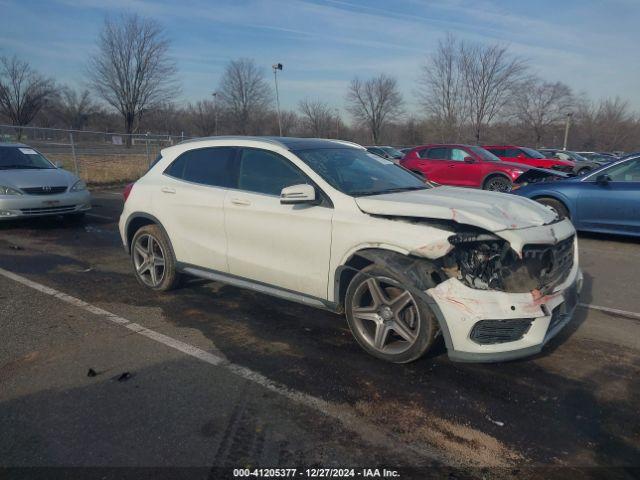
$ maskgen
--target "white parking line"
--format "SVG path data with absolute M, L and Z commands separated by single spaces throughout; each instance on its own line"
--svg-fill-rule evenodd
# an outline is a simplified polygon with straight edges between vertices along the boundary
M 633 312 L 601 306 L 581 303 L 577 304 L 581 307 L 594 310 L 600 311 L 611 314 L 615 315 L 622 316 L 638 320 L 640 320 L 640 313 Z
M 344 427 L 362 437 L 366 442 L 391 449 L 402 455 L 417 455 L 454 466 L 461 465 L 458 460 L 446 457 L 443 453 L 423 444 L 409 444 L 369 422 L 353 411 L 350 407 L 333 404 L 322 399 L 291 389 L 241 365 L 235 364 L 219 356 L 155 331 L 79 299 L 6 270 L 0 268 L 0 275 L 38 291 L 91 313 L 169 347 L 214 366 L 223 368 L 248 381 L 254 382 L 262 387 L 341 422 Z

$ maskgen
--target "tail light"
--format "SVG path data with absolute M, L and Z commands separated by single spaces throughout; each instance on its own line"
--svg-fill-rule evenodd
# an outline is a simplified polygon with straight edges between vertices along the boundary
M 126 202 L 133 188 L 134 184 L 135 183 L 129 183 L 131 184 L 127 184 L 124 189 L 123 192 L 124 201 Z

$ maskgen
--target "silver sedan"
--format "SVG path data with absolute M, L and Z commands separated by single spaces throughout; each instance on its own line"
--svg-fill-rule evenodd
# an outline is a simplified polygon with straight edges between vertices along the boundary
M 87 211 L 91 209 L 91 197 L 84 182 L 72 173 L 57 167 L 41 154 L 29 146 L 21 144 L 0 144 L 0 220 L 53 215 L 60 215 L 80 217 Z

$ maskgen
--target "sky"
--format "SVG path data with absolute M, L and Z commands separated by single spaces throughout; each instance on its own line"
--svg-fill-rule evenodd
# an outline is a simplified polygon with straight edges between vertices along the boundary
M 321 99 L 342 110 L 348 84 L 356 75 L 367 78 L 384 72 L 397 78 L 408 112 L 419 112 L 415 92 L 422 65 L 447 33 L 474 42 L 507 44 L 512 53 L 524 57 L 534 73 L 546 80 L 563 82 L 594 99 L 619 96 L 627 100 L 634 109 L 640 109 L 640 0 L 529 0 L 525 1 L 401 0 L 183 0 L 0 0 L 0 55 L 18 54 L 36 69 L 60 82 L 76 88 L 84 88 L 87 59 L 96 48 L 96 41 L 106 15 L 133 12 L 153 18 L 163 26 L 171 43 L 170 52 L 178 67 L 178 77 L 182 87 L 177 104 L 208 98 L 216 88 L 227 62 L 240 57 L 252 58 L 263 68 L 267 81 L 273 82 L 271 64 L 280 62 L 285 66 L 278 78 L 282 108 L 295 108 L 302 98 Z

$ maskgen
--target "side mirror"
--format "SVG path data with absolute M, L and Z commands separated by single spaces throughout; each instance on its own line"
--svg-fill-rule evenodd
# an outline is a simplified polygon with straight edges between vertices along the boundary
M 610 176 L 606 174 L 601 174 L 603 175 L 599 175 L 596 179 L 596 183 L 601 185 L 605 185 L 612 181 L 612 180 Z
M 280 195 L 280 203 L 285 205 L 306 204 L 316 204 L 316 192 L 314 186 L 307 184 L 299 184 L 283 188 Z
M 59 161 L 55 161 L 54 164 L 56 168 L 61 169 L 63 167 L 63 163 L 62 162 L 58 160 Z
M 469 164 L 474 163 L 475 163 L 475 159 L 473 157 L 469 156 L 465 156 L 463 160 L 464 160 L 464 162 Z

